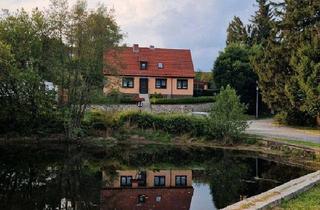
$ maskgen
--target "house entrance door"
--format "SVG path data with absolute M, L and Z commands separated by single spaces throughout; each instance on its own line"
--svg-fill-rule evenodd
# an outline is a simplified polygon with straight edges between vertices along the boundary
M 148 94 L 148 79 L 146 78 L 140 78 L 140 94 Z

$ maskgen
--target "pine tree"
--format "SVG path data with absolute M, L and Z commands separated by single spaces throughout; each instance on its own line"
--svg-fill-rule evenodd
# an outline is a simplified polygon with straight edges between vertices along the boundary
M 310 1 L 312 0 L 299 2 L 290 0 L 286 0 L 285 11 L 282 23 L 280 26 L 282 34 L 284 38 L 283 45 L 288 46 L 288 50 L 291 50 L 290 62 L 289 67 L 292 71 L 291 77 L 289 83 L 286 84 L 286 94 L 290 100 L 292 106 L 301 112 L 306 113 L 312 117 L 316 117 L 320 112 L 320 52 L 319 54 L 320 46 L 320 0 Z
M 272 27 L 272 21 L 273 16 L 271 10 L 270 3 L 266 0 L 255 0 L 258 4 L 258 8 L 259 8 L 255 13 L 252 20 L 251 19 L 252 25 L 252 33 L 251 37 L 254 43 L 257 44 L 264 44 L 270 35 Z
M 287 121 L 298 123 L 311 122 L 320 113 L 319 104 L 319 82 L 320 74 L 319 70 L 320 62 L 319 46 L 320 34 L 320 0 L 307 0 L 303 1 L 287 0 L 285 2 L 277 5 L 279 8 L 277 15 L 272 23 L 269 37 L 264 41 L 262 40 L 259 47 L 256 47 L 256 53 L 251 62 L 259 77 L 259 84 L 264 100 L 272 108 L 277 111 L 285 113 Z
M 229 25 L 227 31 L 227 42 L 226 40 L 227 45 L 228 45 L 232 43 L 247 44 L 248 42 L 248 35 L 246 27 L 243 23 L 240 18 L 235 16 Z

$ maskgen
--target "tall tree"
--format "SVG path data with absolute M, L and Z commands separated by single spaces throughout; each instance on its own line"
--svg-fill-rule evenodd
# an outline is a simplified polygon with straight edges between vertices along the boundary
M 258 9 L 255 13 L 255 15 L 251 18 L 254 18 L 250 21 L 252 22 L 252 30 L 251 37 L 254 43 L 257 44 L 265 44 L 267 39 L 270 35 L 272 27 L 272 21 L 273 15 L 271 11 L 271 6 L 268 0 L 256 0 L 256 1 L 258 5 Z
M 244 45 L 238 44 L 231 44 L 225 48 L 223 52 L 220 53 L 214 64 L 213 71 L 213 77 L 216 84 L 219 89 L 228 85 L 235 89 L 240 97 L 242 103 L 248 105 L 248 112 L 253 115 L 255 111 L 256 87 L 257 75 L 253 71 L 251 67 L 249 59 L 251 52 L 250 48 Z
M 299 2 L 287 0 L 285 6 L 285 12 L 282 16 L 283 18 L 279 27 L 281 29 L 281 33 L 284 39 L 282 44 L 287 46 L 291 53 L 289 59 L 290 59 L 289 68 L 293 71 L 290 76 L 290 80 L 286 85 L 286 93 L 293 107 L 303 113 L 305 113 L 311 117 L 316 117 L 320 112 L 320 100 L 319 96 L 320 91 L 320 87 L 319 83 L 320 73 L 319 69 L 320 63 L 319 45 L 320 39 L 320 0 Z
M 68 90 L 68 102 L 65 106 L 65 115 L 67 120 L 66 129 L 69 137 L 75 136 L 81 125 L 81 120 L 87 107 L 90 102 L 90 96 L 92 92 L 103 87 L 104 76 L 102 72 L 105 62 L 103 55 L 106 51 L 116 48 L 122 38 L 120 30 L 113 17 L 111 11 L 107 10 L 103 5 L 99 6 L 96 11 L 88 11 L 85 1 L 78 1 L 71 10 L 66 10 L 66 5 L 64 0 L 53 0 L 49 14 L 51 26 L 54 30 L 53 36 L 58 40 L 58 43 L 63 43 L 65 47 L 58 53 L 62 56 L 57 65 L 59 83 L 63 89 Z
M 45 36 L 46 26 L 43 13 L 34 9 L 31 15 L 21 9 L 14 14 L 8 13 L 0 19 L 0 40 L 2 43 L 3 51 L 6 55 L 3 62 L 7 64 L 2 67 L 0 74 L 1 84 L 0 88 L 1 106 L 6 108 L 2 109 L 0 116 L 4 126 L 10 131 L 14 131 L 18 129 L 22 132 L 34 131 L 37 126 L 41 125 L 43 120 L 48 120 L 51 116 L 54 96 L 45 90 L 44 83 L 46 75 L 42 64 L 43 56 L 43 37 Z
M 252 59 L 252 64 L 259 77 L 259 82 L 263 97 L 270 107 L 277 111 L 285 113 L 288 123 L 302 123 L 313 122 L 315 117 L 319 114 L 319 102 L 318 93 L 319 85 L 317 81 L 320 76 L 318 68 L 319 62 L 318 46 L 320 30 L 320 0 L 295 1 L 291 0 L 287 0 L 280 4 L 275 4 L 278 12 L 272 25 L 272 29 L 265 45 L 261 47 Z
M 248 42 L 248 33 L 246 27 L 243 23 L 239 17 L 235 16 L 231 22 L 230 23 L 227 30 L 227 42 L 226 40 L 227 45 L 231 44 L 232 43 L 247 44 Z

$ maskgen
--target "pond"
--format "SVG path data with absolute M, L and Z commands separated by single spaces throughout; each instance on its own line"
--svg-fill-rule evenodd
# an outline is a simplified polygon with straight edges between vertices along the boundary
M 119 144 L 98 146 L 71 145 L 59 145 L 55 144 L 43 145 L 29 145 L 0 145 L 0 209 L 40 209 L 85 209 L 116 210 L 149 209 L 178 210 L 189 209 L 196 210 L 219 209 L 248 197 L 261 193 L 290 180 L 306 174 L 311 171 L 277 162 L 259 158 L 255 155 L 244 152 L 207 148 L 193 147 L 183 147 L 163 145 L 135 145 Z

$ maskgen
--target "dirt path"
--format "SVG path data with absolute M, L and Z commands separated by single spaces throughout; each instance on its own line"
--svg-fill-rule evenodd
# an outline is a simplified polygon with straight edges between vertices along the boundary
M 262 120 L 254 120 L 250 121 L 250 123 L 249 127 L 246 131 L 246 133 L 260 135 L 265 137 L 280 138 L 294 140 L 307 141 L 311 142 L 320 143 L 320 131 L 314 130 L 301 129 L 283 126 L 278 125 L 274 124 L 272 119 L 264 119 Z

